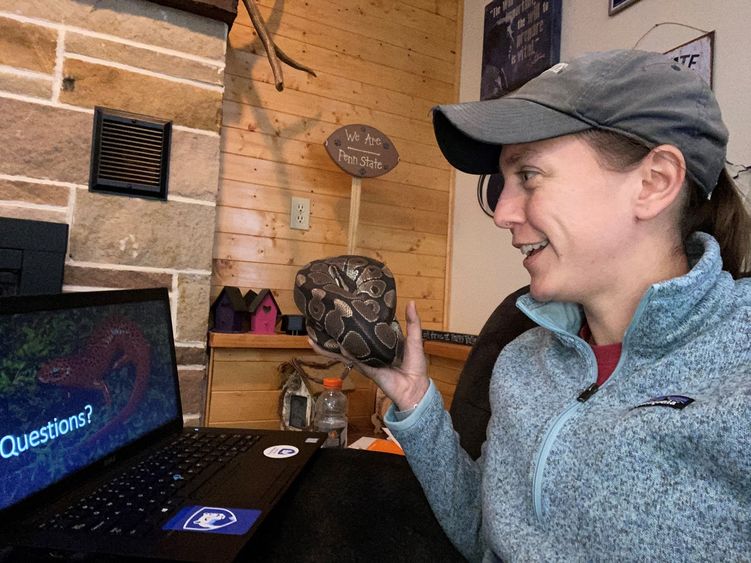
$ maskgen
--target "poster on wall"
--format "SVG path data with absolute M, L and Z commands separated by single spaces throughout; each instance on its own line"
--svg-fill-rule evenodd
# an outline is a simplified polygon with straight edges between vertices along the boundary
M 559 62 L 560 56 L 561 12 L 561 0 L 494 0 L 485 6 L 481 86 L 480 99 L 484 100 L 497 98 L 516 89 L 551 66 Z
M 609 15 L 613 16 L 612 15 L 633 4 L 639 0 L 609 0 Z
M 706 34 L 670 50 L 665 53 L 679 63 L 698 72 L 709 86 L 712 87 L 713 53 L 714 35 L 714 31 Z

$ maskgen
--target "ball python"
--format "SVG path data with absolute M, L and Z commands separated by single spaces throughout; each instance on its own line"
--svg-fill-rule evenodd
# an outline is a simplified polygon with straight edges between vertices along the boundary
M 306 319 L 306 327 L 309 337 L 324 349 L 341 354 L 342 348 L 362 363 L 376 367 L 388 366 L 401 358 L 404 338 L 399 323 L 395 320 L 396 298 L 396 284 L 390 269 L 383 263 L 368 257 L 353 255 L 345 255 L 312 261 L 299 270 L 295 278 L 294 297 L 295 303 Z

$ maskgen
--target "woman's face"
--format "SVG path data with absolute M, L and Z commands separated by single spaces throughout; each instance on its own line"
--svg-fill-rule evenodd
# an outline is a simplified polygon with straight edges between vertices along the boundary
M 593 149 L 583 140 L 571 135 L 535 142 L 504 146 L 501 153 L 501 169 L 504 179 L 504 187 L 495 210 L 494 221 L 499 227 L 511 229 L 512 242 L 525 256 L 523 264 L 531 276 L 531 295 L 541 301 L 569 301 L 582 303 L 612 294 L 621 277 L 630 275 L 629 262 L 635 258 L 627 252 L 635 224 L 633 204 L 641 182 L 639 170 L 620 172 L 605 169 L 600 164 Z

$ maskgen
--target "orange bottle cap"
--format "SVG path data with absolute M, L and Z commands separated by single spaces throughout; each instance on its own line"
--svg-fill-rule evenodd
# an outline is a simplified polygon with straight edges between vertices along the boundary
M 336 389 L 342 389 L 342 380 L 338 378 L 323 378 L 323 384 L 325 388 Z

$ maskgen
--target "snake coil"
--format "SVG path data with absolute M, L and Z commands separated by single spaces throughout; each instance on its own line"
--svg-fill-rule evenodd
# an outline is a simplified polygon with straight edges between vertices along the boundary
M 396 287 L 393 275 L 388 267 L 383 263 L 368 257 L 353 255 L 345 255 L 316 260 L 301 268 L 296 276 L 294 292 L 295 304 L 305 317 L 307 331 L 312 340 L 325 349 L 338 353 L 343 349 L 363 363 L 376 367 L 388 366 L 401 358 L 403 346 L 403 334 L 395 318 L 396 300 Z

